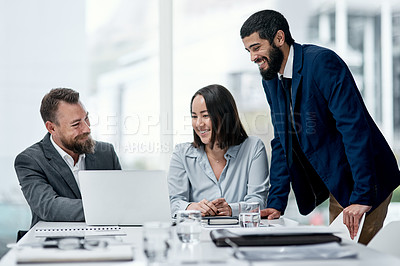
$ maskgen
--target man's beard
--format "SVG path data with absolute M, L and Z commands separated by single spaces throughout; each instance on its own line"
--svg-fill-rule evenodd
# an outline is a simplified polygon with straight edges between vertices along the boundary
M 271 80 L 275 78 L 281 67 L 283 61 L 284 55 L 283 57 L 283 53 L 273 42 L 272 47 L 272 49 L 269 55 L 269 59 L 265 57 L 264 59 L 265 59 L 269 67 L 265 70 L 260 69 L 260 73 L 264 80 Z
M 95 143 L 95 142 L 90 135 L 90 133 L 86 133 L 75 137 L 72 141 L 69 141 L 63 138 L 60 139 L 62 143 L 63 146 L 69 150 L 70 150 L 77 154 L 89 154 L 94 153 Z M 81 139 L 86 137 L 87 135 L 88 139 L 87 140 L 83 142 L 79 141 Z

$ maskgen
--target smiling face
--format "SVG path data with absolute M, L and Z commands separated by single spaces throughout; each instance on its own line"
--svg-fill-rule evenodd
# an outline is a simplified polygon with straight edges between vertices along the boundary
M 269 41 L 265 39 L 261 39 L 258 33 L 254 31 L 254 33 L 242 39 L 245 49 L 249 52 L 251 57 L 251 61 L 257 64 L 259 68 L 260 72 L 262 76 L 265 80 L 270 80 L 276 77 L 278 72 L 280 72 L 284 58 L 284 55 L 280 48 L 276 46 L 276 45 L 273 41 L 272 46 Z
M 212 122 L 208 112 L 205 100 L 203 96 L 202 95 L 198 95 L 193 99 L 192 104 L 192 126 L 195 132 L 199 137 L 200 138 L 202 143 L 206 145 L 207 145 L 211 143 L 212 131 Z
M 57 115 L 57 122 L 46 121 L 46 127 L 52 135 L 55 142 L 66 152 L 72 156 L 87 153 L 94 153 L 94 142 L 91 136 L 90 124 L 87 111 L 86 111 L 81 103 L 73 104 L 67 103 L 63 101 L 60 101 L 58 106 Z

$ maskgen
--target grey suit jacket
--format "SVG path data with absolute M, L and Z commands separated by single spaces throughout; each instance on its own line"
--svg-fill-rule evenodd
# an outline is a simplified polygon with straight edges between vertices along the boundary
M 14 166 L 17 174 L 22 191 L 31 209 L 32 215 L 32 220 L 31 227 L 39 221 L 84 221 L 84 215 L 80 191 L 73 174 L 69 167 L 51 143 L 49 132 L 40 142 L 31 146 L 25 150 L 16 157 Z M 120 170 L 121 168 L 118 158 L 111 144 L 97 141 L 94 154 L 86 154 L 85 160 L 86 170 Z

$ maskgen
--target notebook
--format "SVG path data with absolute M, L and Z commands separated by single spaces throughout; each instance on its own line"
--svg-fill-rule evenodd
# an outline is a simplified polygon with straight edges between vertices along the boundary
M 116 226 L 82 226 L 78 227 L 68 225 L 70 226 L 60 227 L 59 226 L 53 227 L 50 226 L 45 228 L 35 228 L 35 237 L 53 237 L 57 238 L 68 237 L 76 237 L 99 236 L 115 236 L 126 235 L 122 227 Z
M 239 223 L 238 217 L 234 216 L 235 217 L 227 216 L 204 216 L 206 217 L 202 217 L 202 220 L 207 222 L 208 225 L 238 225 Z
M 164 171 L 102 170 L 88 170 L 79 172 L 79 181 L 82 198 L 85 220 L 87 225 L 141 225 L 146 222 L 151 221 L 171 222 L 171 216 L 167 180 L 166 175 Z
M 323 227 L 316 227 L 300 226 L 302 227 L 286 228 L 280 228 L 262 227 L 252 228 L 218 229 L 210 231 L 210 237 L 217 247 L 218 246 L 224 247 L 229 245 L 226 240 L 228 239 L 238 246 L 280 246 L 295 245 L 318 244 L 333 242 L 341 243 L 341 238 L 334 235 L 331 229 Z

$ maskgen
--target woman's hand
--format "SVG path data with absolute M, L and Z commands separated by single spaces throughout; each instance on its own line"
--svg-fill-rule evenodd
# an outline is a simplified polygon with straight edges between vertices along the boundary
M 218 214 L 218 210 L 216 206 L 211 202 L 205 199 L 203 199 L 203 200 L 197 203 L 195 202 L 188 205 L 187 210 L 200 210 L 202 216 L 214 216 Z
M 221 216 L 232 216 L 232 210 L 231 208 L 224 198 L 220 198 L 213 200 L 211 203 L 217 208 L 216 213 L 216 215 Z

